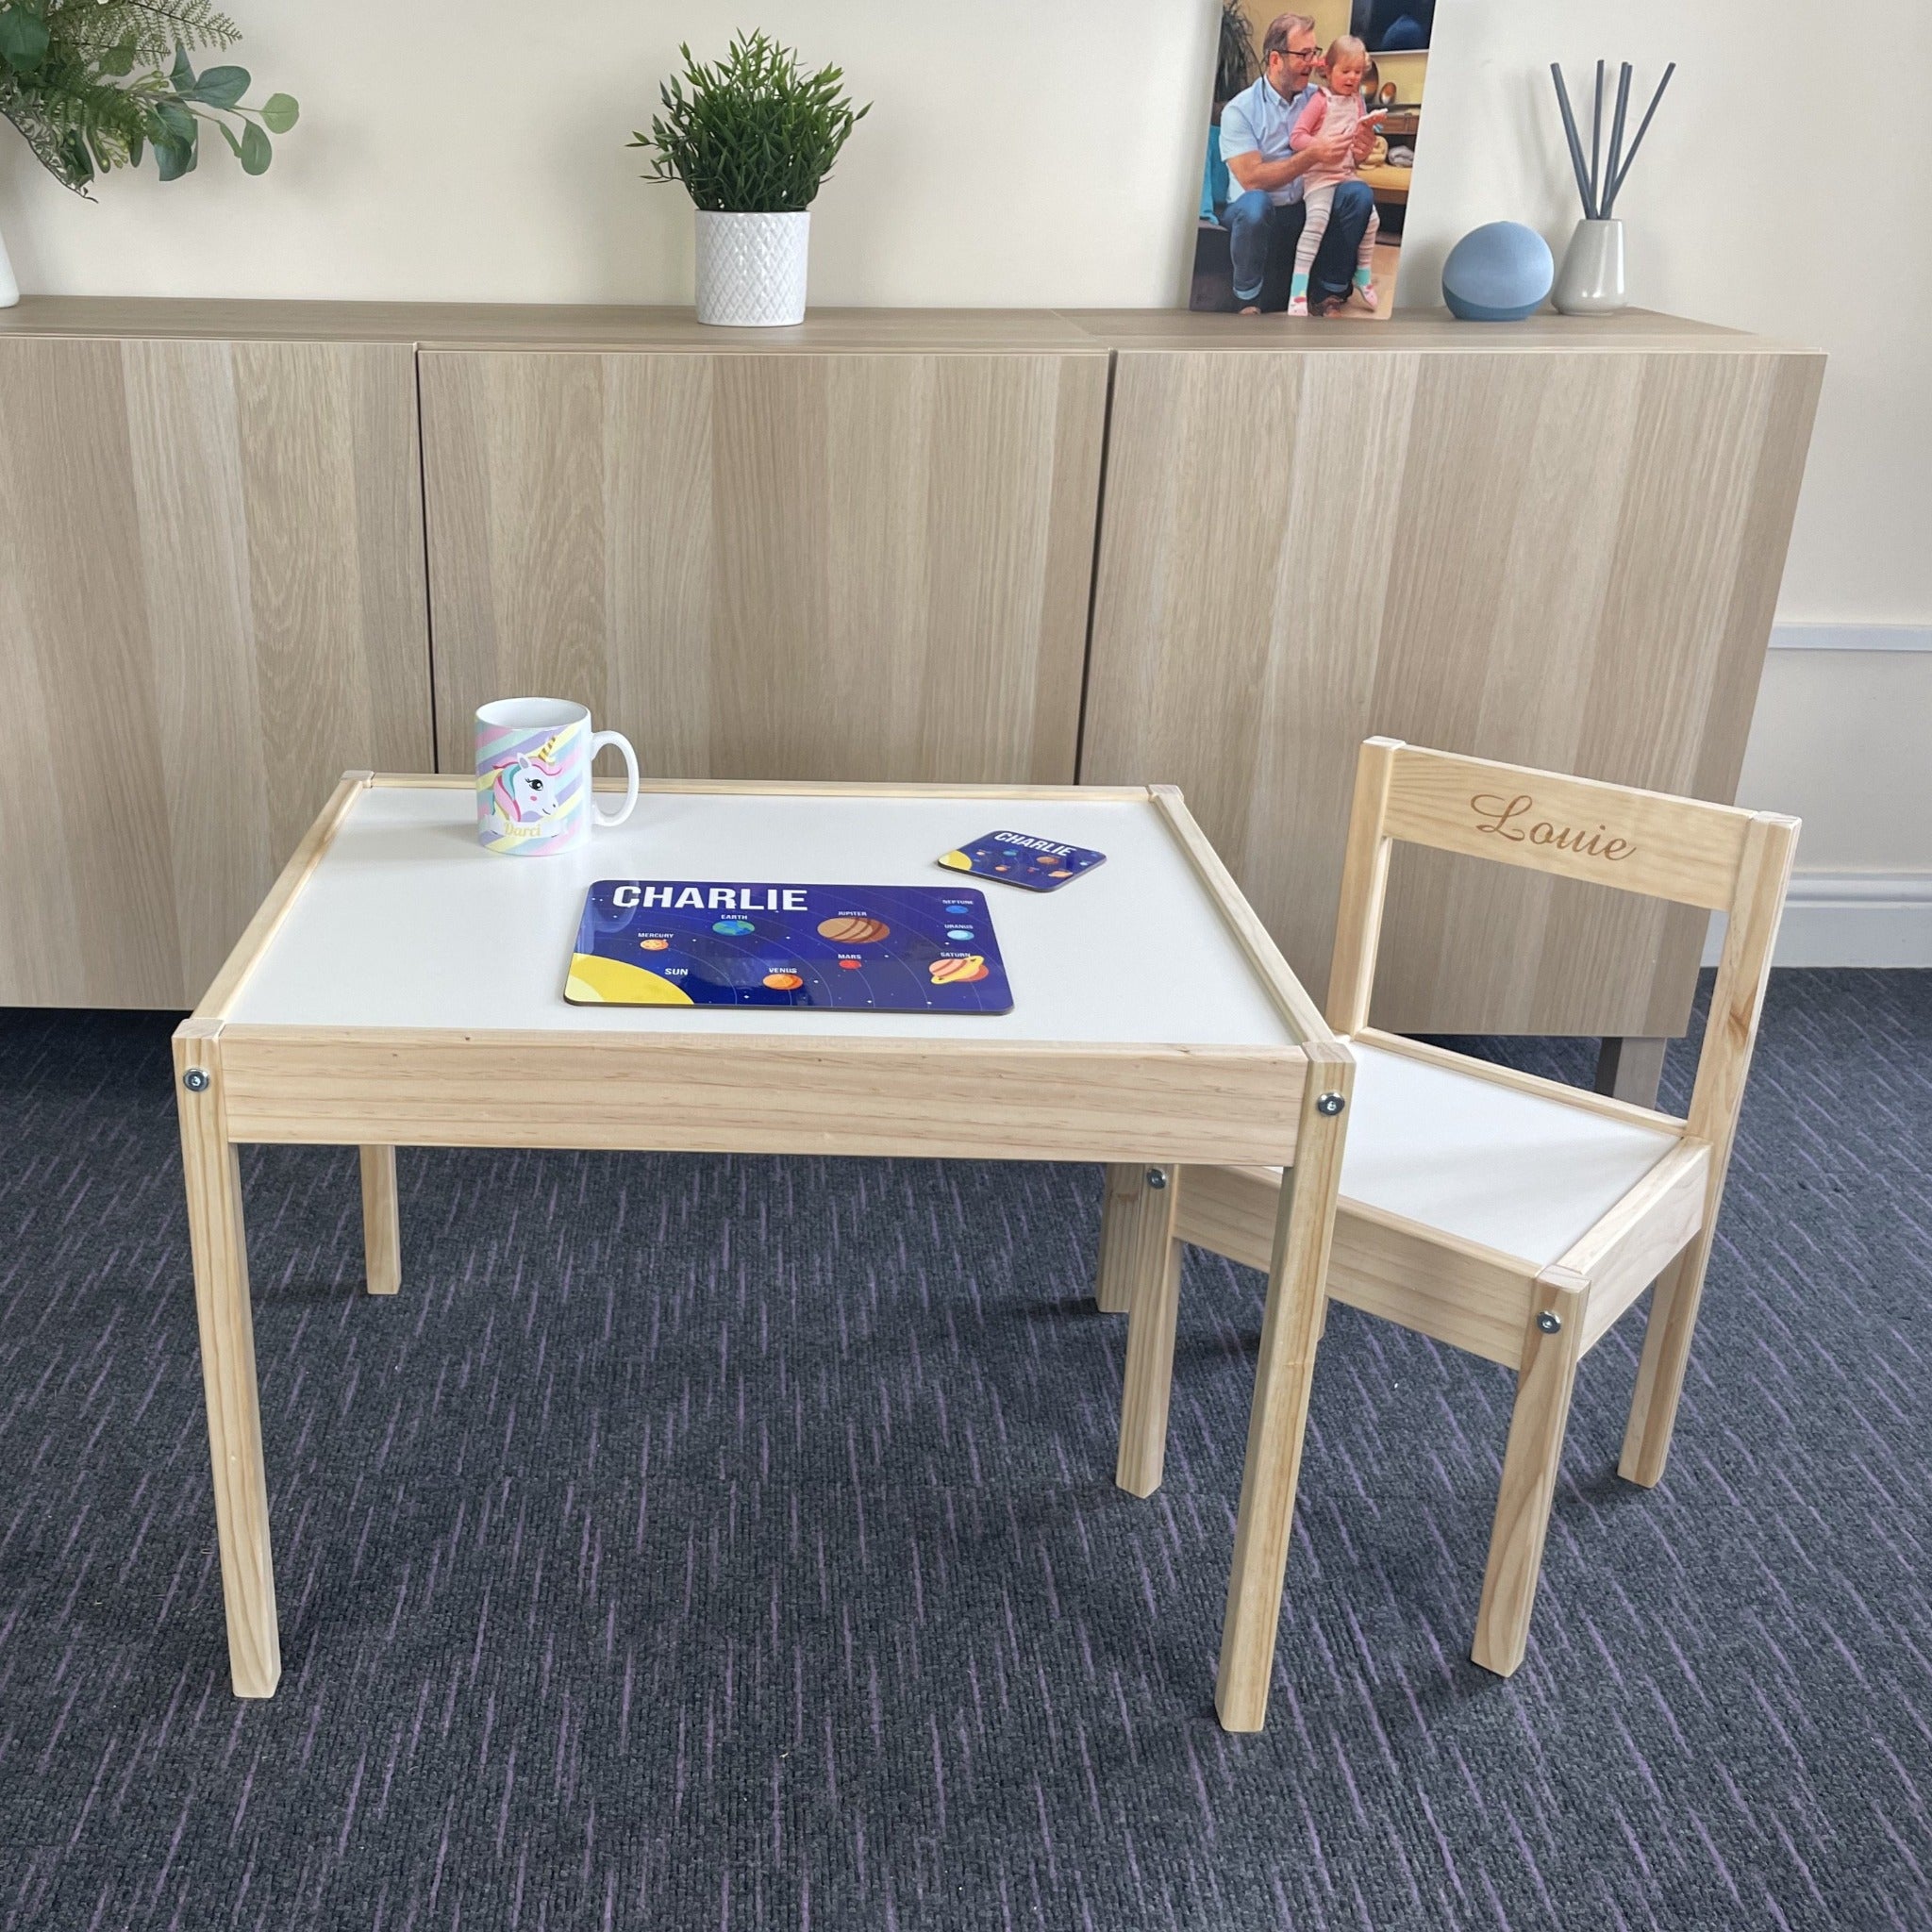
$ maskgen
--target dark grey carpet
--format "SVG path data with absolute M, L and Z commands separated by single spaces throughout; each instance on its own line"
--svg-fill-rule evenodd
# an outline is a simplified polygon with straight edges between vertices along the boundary
M 1528 1664 L 1504 1684 L 1465 1660 L 1512 1383 L 1506 1374 L 1340 1310 L 1322 1354 L 1270 1729 L 1238 1740 L 1214 1726 L 1210 1699 L 1260 1278 L 1203 1256 L 1189 1265 L 1167 1487 L 1141 1504 L 1109 1484 L 1124 1325 L 1090 1307 L 1098 1175 L 1089 1169 L 421 1153 L 404 1156 L 407 1291 L 394 1304 L 362 1298 L 353 1158 L 284 1149 L 245 1159 L 286 1674 L 273 1704 L 237 1704 L 228 1689 L 163 1021 L 116 1016 L 0 1016 L 0 1926 L 9 1928 L 608 1927 L 1927 1926 L 1932 1915 L 1932 1616 L 1927 1598 L 1932 974 L 1836 973 L 1776 978 L 1673 1466 L 1654 1494 L 1613 1477 L 1638 1331 L 1630 1322 L 1584 1365 Z M 1584 1047 L 1528 1050 L 1577 1076 Z

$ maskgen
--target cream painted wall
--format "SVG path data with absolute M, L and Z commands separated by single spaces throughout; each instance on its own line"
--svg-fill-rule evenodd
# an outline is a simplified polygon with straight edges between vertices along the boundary
M 400 6 L 361 0 L 232 0 L 251 31 L 240 54 L 264 86 L 297 92 L 307 116 L 263 181 L 244 180 L 220 149 L 191 180 L 163 189 L 150 172 L 104 183 L 98 207 L 61 194 L 0 128 L 0 224 L 27 291 L 541 301 L 688 301 L 691 225 L 681 192 L 641 184 L 625 137 L 644 121 L 681 37 L 714 52 L 738 19 L 757 20 L 818 60 L 842 60 L 858 95 L 876 101 L 815 209 L 811 295 L 818 304 L 1170 307 L 1182 294 L 1214 40 L 1213 0 L 982 0 L 969 8 L 910 8 L 879 0 L 770 0 L 733 11 L 589 0 L 548 8 L 533 40 L 527 8 L 504 0 Z M 1635 301 L 1824 347 L 1832 355 L 1779 612 L 1782 621 L 1932 626 L 1932 147 L 1876 109 L 1852 139 L 1795 132 L 1816 92 L 1803 77 L 1829 10 L 1801 0 L 1441 0 L 1401 291 L 1405 304 L 1432 299 L 1446 247 L 1473 225 L 1500 216 L 1532 221 L 1560 248 L 1575 212 L 1545 67 L 1557 56 L 1580 80 L 1597 54 L 1634 59 L 1647 81 L 1673 57 L 1680 71 L 1624 196 Z M 1920 745 L 1932 729 L 1932 658 L 1840 653 L 1801 665 L 1775 653 L 1746 768 L 1745 798 L 1806 811 L 1806 867 L 1916 869 L 1932 878 L 1932 827 Z M 1859 0 L 1871 74 L 1932 70 L 1932 10 L 1921 0 Z M 1873 746 L 1867 757 L 1819 758 L 1816 743 Z
M 1741 803 L 1792 812 L 1806 819 L 1799 861 L 1807 873 L 1833 874 L 1876 871 L 1920 874 L 1932 885 L 1932 653 L 1874 653 L 1780 650 L 1770 655 L 1740 787 Z
M 68 197 L 41 174 L 10 130 L 0 128 L 0 224 L 25 291 L 467 300 L 689 302 L 691 284 L 690 204 L 678 188 L 642 184 L 627 135 L 647 121 L 683 39 L 708 58 L 741 22 L 764 25 L 815 62 L 839 61 L 857 98 L 875 102 L 814 208 L 810 297 L 821 305 L 1164 306 L 1179 283 L 1211 70 L 1213 15 L 1188 0 L 982 0 L 951 8 L 864 0 L 770 0 L 730 8 L 618 0 L 565 0 L 533 13 L 521 0 L 228 0 L 247 32 L 235 55 L 263 84 L 296 93 L 306 115 L 262 180 L 244 179 L 218 142 L 193 177 L 163 188 L 149 170 L 105 183 L 96 208 Z

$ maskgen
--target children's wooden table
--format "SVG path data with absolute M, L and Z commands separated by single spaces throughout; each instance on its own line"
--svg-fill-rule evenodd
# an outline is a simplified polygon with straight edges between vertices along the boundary
M 646 786 L 630 822 L 559 858 L 508 858 L 478 847 L 470 779 L 346 775 L 174 1045 L 232 1677 L 237 1695 L 273 1695 L 280 1662 L 237 1146 L 249 1141 L 359 1146 L 368 1288 L 380 1294 L 401 1287 L 394 1148 L 414 1145 L 1080 1160 L 1108 1162 L 1108 1214 L 1099 1291 L 1104 1308 L 1148 1242 L 1173 1242 L 1174 1164 L 1292 1165 L 1276 1232 L 1222 1649 L 1217 1707 L 1230 1729 L 1258 1728 L 1265 1707 L 1353 1068 L 1173 790 L 675 783 Z M 984 887 L 1015 1000 L 1008 1015 L 572 1006 L 562 992 L 585 891 L 598 877 L 944 885 L 937 856 L 999 824 L 1108 853 L 1106 864 L 1050 895 Z M 1143 1495 L 1159 1482 L 1176 1294 L 1172 1264 L 1132 1307 L 1118 1480 Z

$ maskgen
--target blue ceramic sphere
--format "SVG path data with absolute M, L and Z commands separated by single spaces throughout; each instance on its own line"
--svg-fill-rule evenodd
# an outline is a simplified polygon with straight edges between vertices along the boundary
M 1442 275 L 1442 297 L 1451 313 L 1458 319 L 1482 322 L 1505 322 L 1524 319 L 1548 297 L 1555 277 L 1552 252 L 1541 235 L 1522 224 L 1501 221 L 1477 226 L 1455 244 L 1445 260 Z

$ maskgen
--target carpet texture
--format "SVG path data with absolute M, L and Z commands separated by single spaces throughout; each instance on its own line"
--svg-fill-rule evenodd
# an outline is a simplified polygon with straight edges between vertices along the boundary
M 1506 1684 L 1467 1660 L 1513 1379 L 1347 1309 L 1334 1312 L 1321 1358 L 1268 1731 L 1234 1740 L 1212 1722 L 1211 1690 L 1262 1280 L 1200 1253 L 1187 1264 L 1167 1484 L 1144 1503 L 1110 1485 L 1125 1324 L 1091 1307 L 1099 1175 L 1093 1168 L 405 1152 L 403 1294 L 363 1297 L 353 1155 L 262 1149 L 243 1157 L 286 1674 L 271 1704 L 230 1697 L 164 1019 L 110 1015 L 0 1015 L 0 1927 L 543 1932 L 580 1927 L 1916 1927 L 1932 1924 L 1932 974 L 1792 973 L 1775 977 L 1670 1473 L 1654 1493 L 1613 1475 L 1641 1322 L 1629 1318 L 1583 1365 L 1527 1664 Z M 1511 1043 L 1508 1058 L 1577 1079 L 1590 1070 L 1584 1042 Z M 1690 1054 L 1674 1048 L 1666 1096 L 1681 1106 Z

